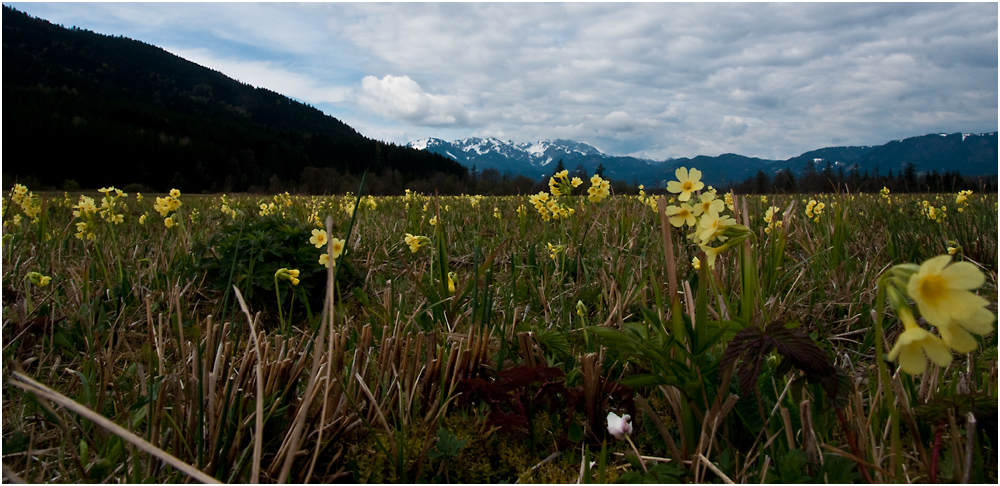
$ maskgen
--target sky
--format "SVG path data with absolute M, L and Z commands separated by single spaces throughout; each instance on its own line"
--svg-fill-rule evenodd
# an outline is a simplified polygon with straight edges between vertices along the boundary
M 640 3 L 41 3 L 3 2 L 9 6 L 57 24 L 141 40 L 243 82 L 284 94 L 341 120 L 369 138 L 401 144 L 432 137 L 450 141 L 471 137 L 493 137 L 525 144 L 546 139 L 567 139 L 588 143 L 611 155 L 627 155 L 656 160 L 728 153 L 782 160 L 819 148 L 844 145 L 875 145 L 929 133 L 978 133 L 998 131 L 998 3 Z

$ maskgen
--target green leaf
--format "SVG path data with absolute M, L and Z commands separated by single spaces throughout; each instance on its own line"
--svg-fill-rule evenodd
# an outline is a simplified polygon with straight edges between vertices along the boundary
M 671 380 L 667 377 L 655 374 L 641 374 L 627 377 L 620 380 L 621 384 L 632 387 L 645 387 L 663 385 L 677 385 L 677 380 Z

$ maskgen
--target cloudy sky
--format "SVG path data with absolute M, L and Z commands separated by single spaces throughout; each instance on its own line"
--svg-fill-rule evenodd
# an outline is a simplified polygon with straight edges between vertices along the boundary
M 451 141 L 476 135 L 523 142 L 562 138 L 590 143 L 608 154 L 661 159 L 728 153 L 782 160 L 826 146 L 882 144 L 895 139 L 938 132 L 993 132 L 998 126 L 998 7 L 997 3 L 891 4 L 621 3 L 401 3 L 4 3 L 55 23 L 141 40 L 250 84 L 265 87 L 321 109 L 369 137 L 401 144 L 431 136 Z

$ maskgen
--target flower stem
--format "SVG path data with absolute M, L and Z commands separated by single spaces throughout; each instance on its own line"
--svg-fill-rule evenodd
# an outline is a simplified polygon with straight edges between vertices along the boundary
M 284 323 L 283 313 L 282 310 L 280 293 L 279 288 L 278 279 L 276 275 L 274 278 L 274 284 L 276 296 L 279 312 L 279 323 Z
M 881 277 L 878 283 L 875 304 L 876 315 L 875 324 L 876 337 L 875 342 L 875 359 L 878 370 L 880 384 L 883 389 L 883 407 L 889 412 L 891 427 L 891 452 L 893 471 L 897 480 L 902 476 L 902 464 L 900 450 L 900 436 L 898 412 L 895 407 L 895 399 L 889 376 L 884 359 L 884 335 L 883 330 L 884 310 L 886 299 L 886 291 L 885 286 L 889 283 Z
M 645 465 L 640 454 L 635 445 L 631 440 L 628 434 L 623 434 L 628 442 L 635 453 L 640 464 L 644 471 L 645 472 L 649 472 Z

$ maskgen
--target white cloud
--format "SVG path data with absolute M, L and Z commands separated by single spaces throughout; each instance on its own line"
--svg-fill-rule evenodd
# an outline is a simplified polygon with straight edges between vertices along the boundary
M 60 23 L 127 35 L 198 57 L 194 60 L 242 80 L 312 103 L 334 103 L 360 133 L 399 143 L 426 137 L 453 138 L 492 133 L 523 143 L 546 138 L 568 138 L 600 146 L 609 153 L 667 158 L 731 152 L 770 158 L 786 158 L 829 145 L 866 145 L 936 131 L 992 131 L 997 129 L 997 10 L 995 4 L 856 3 L 852 4 L 544 3 L 319 3 L 297 4 L 187 3 L 15 4 L 16 8 Z
M 425 93 L 417 83 L 407 76 L 387 75 L 380 79 L 373 76 L 366 76 L 362 81 L 361 91 L 358 97 L 358 104 L 381 116 L 403 120 L 422 125 L 451 125 L 468 123 L 469 115 L 458 100 L 454 96 L 434 95 Z
M 348 86 L 332 86 L 309 76 L 291 71 L 274 62 L 266 61 L 248 61 L 237 59 L 216 57 L 210 52 L 204 49 L 167 48 L 165 49 L 193 62 L 223 73 L 227 76 L 257 87 L 261 87 L 310 104 L 343 102 L 351 90 Z

